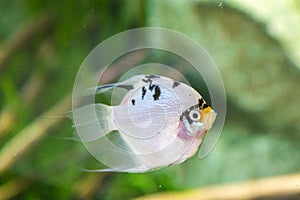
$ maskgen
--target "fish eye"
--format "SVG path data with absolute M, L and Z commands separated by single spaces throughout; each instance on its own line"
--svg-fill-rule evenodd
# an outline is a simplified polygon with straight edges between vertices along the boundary
M 191 110 L 189 114 L 190 119 L 194 121 L 199 121 L 200 119 L 200 112 L 197 110 Z

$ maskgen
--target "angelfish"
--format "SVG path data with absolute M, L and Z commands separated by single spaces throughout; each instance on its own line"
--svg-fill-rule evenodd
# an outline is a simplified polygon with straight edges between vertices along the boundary
M 204 137 L 212 126 L 215 120 L 217 114 L 206 102 L 200 94 L 194 89 L 188 85 L 171 79 L 166 77 L 155 75 L 136 75 L 124 81 L 112 84 L 96 86 L 87 90 L 95 94 L 102 93 L 112 89 L 120 88 L 126 91 L 120 104 L 115 106 L 109 106 L 101 103 L 97 103 L 73 109 L 72 111 L 74 118 L 74 126 L 80 138 L 90 153 L 110 168 L 97 170 L 95 171 L 118 171 L 135 173 L 149 171 L 170 165 L 181 163 L 195 154 Z

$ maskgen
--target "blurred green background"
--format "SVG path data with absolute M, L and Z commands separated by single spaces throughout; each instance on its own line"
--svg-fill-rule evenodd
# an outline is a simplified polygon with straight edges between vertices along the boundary
M 156 0 L 102 1 L 43 1 L 31 0 L 17 1 L 1 0 L 0 5 L 0 199 L 126 199 L 164 191 L 178 191 L 217 184 L 225 184 L 300 172 L 300 92 L 299 88 L 300 80 L 300 2 L 295 0 L 278 0 L 268 4 L 261 1 L 244 1 L 240 0 L 220 1 L 162 1 Z M 200 160 L 196 156 L 182 164 L 143 174 L 111 173 L 90 173 L 80 170 L 89 167 L 102 168 L 100 164 L 88 154 L 79 142 L 67 139 L 73 135 L 72 122 L 65 116 L 71 105 L 71 92 L 76 73 L 85 57 L 94 47 L 107 38 L 122 31 L 142 26 L 156 26 L 170 28 L 181 32 L 195 39 L 206 49 L 218 66 L 223 78 L 226 90 L 228 105 L 227 117 L 221 137 L 213 151 L 205 158 Z M 203 89 L 191 71 L 186 67 L 184 75 L 199 92 Z M 148 56 L 130 62 L 137 65 L 149 60 Z

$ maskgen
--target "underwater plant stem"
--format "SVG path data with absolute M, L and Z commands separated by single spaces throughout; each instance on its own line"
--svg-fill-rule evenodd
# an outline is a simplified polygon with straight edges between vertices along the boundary
M 29 186 L 30 182 L 29 180 L 24 180 L 14 179 L 0 186 L 0 200 L 3 200 L 10 199 L 18 194 L 24 190 Z
M 52 18 L 47 14 L 43 14 L 42 16 L 38 17 L 38 20 L 34 20 L 30 22 L 25 23 L 22 27 L 13 34 L 11 38 L 10 38 L 3 44 L 1 44 L 0 53 L 0 72 L 2 71 L 5 65 L 10 58 L 12 58 L 15 53 L 16 52 L 21 48 L 27 44 L 28 44 L 34 40 L 39 34 L 47 32 L 51 26 L 52 22 Z
M 48 131 L 51 127 L 55 126 L 61 122 L 61 118 L 53 118 L 45 120 L 46 117 L 50 115 L 54 115 L 58 113 L 66 113 L 71 107 L 71 99 L 70 94 L 55 105 L 48 111 L 43 114 L 36 119 L 30 124 L 18 133 L 16 136 L 6 143 L 4 145 L 0 151 L 0 175 L 6 170 L 14 164 L 18 159 L 20 157 L 24 154 L 30 149 L 32 149 L 32 145 L 44 136 Z
M 210 186 L 202 188 L 179 192 L 169 192 L 151 195 L 141 197 L 135 199 L 152 200 L 194 200 L 199 198 L 203 200 L 214 199 L 254 199 L 268 197 L 280 197 L 289 196 L 293 195 L 300 194 L 300 174 L 292 174 L 283 176 L 267 178 L 260 179 L 242 183 L 237 183 L 224 185 L 220 185 Z
M 77 182 L 74 185 L 73 189 L 77 199 L 93 199 L 99 188 L 101 188 L 101 185 L 104 184 L 104 179 L 110 174 L 106 173 L 89 173 Z
M 45 79 L 45 75 L 43 72 L 37 71 L 39 72 L 34 73 L 30 79 L 25 83 L 23 88 L 22 89 L 20 97 L 21 98 L 20 102 L 22 102 L 26 104 L 31 104 L 36 98 L 43 87 L 44 85 Z M 0 138 L 4 136 L 5 134 L 9 133 L 10 129 L 12 128 L 16 121 L 17 113 L 16 109 L 11 105 L 7 105 L 3 107 L 1 112 L 0 113 Z

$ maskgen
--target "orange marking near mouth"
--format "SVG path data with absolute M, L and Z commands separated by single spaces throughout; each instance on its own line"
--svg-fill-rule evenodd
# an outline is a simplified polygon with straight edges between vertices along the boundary
M 208 107 L 204 109 L 204 111 L 205 113 L 209 113 L 211 111 L 211 107 Z

